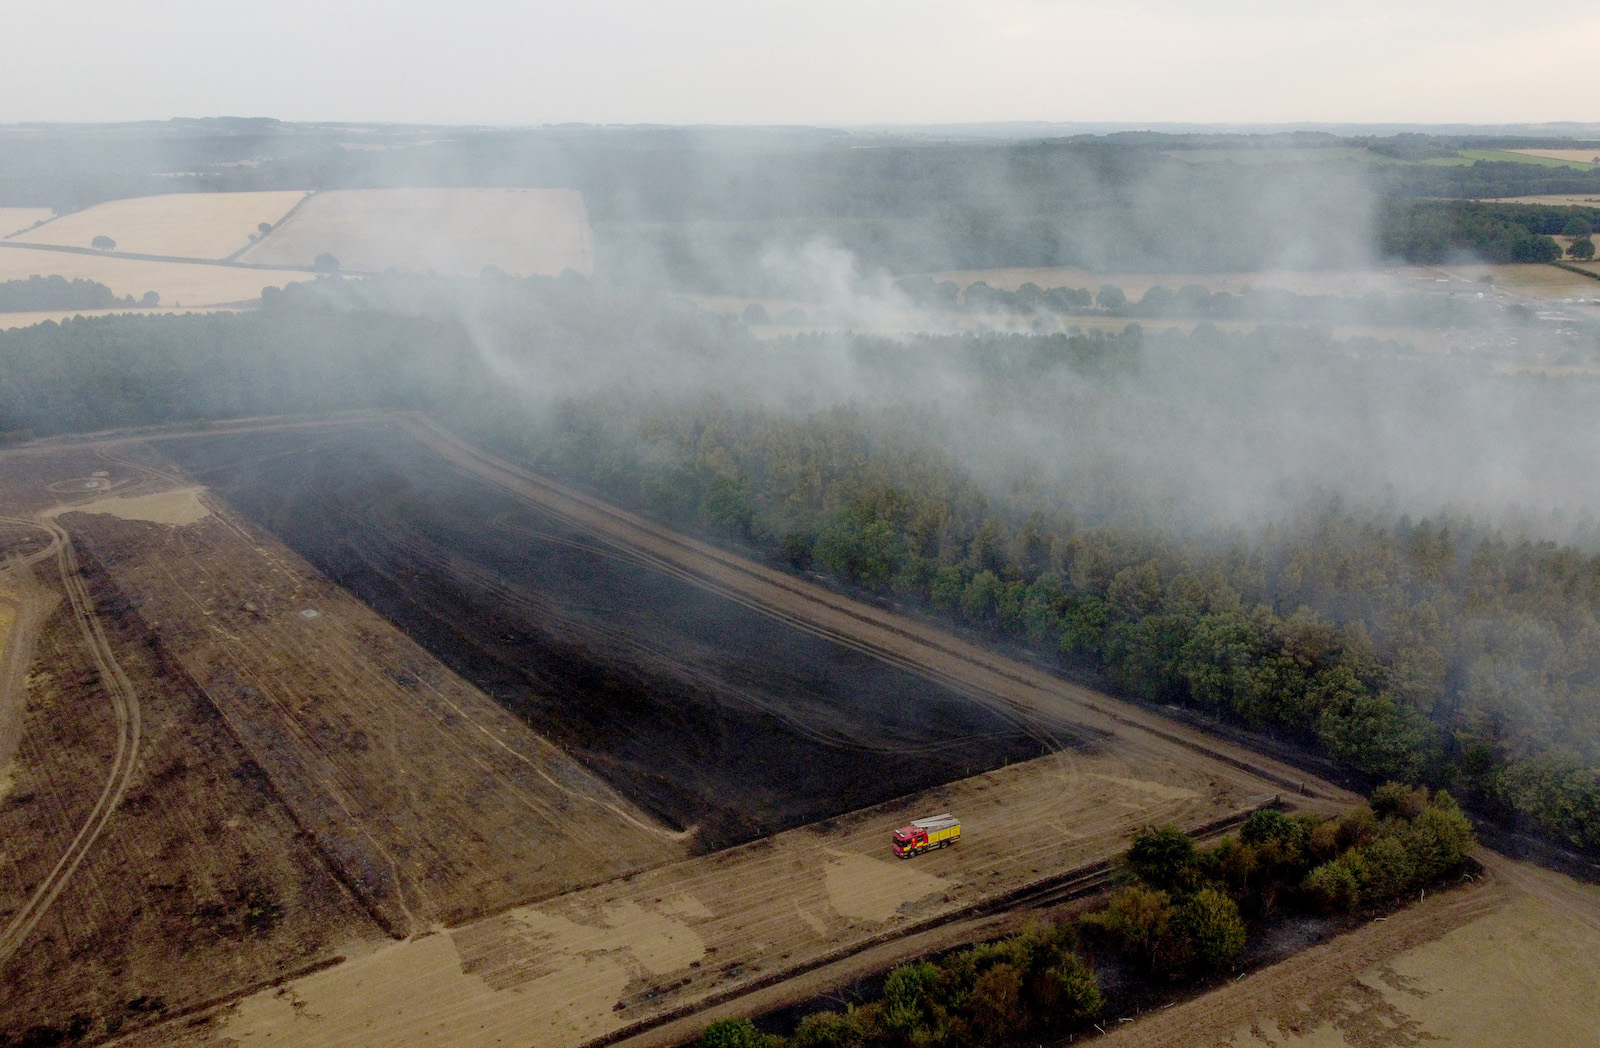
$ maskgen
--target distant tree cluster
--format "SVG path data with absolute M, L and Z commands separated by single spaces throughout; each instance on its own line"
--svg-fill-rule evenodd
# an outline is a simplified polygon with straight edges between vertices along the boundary
M 1414 262 L 1437 263 L 1468 255 L 1489 262 L 1551 262 L 1561 257 L 1562 250 L 1553 237 L 1578 224 L 1591 226 L 1600 219 L 1600 208 L 1564 207 L 1457 200 L 1391 201 L 1383 210 L 1380 221 L 1380 244 L 1385 255 Z
M 113 308 L 118 305 L 132 305 L 136 302 L 131 295 L 119 298 L 105 285 L 82 278 L 69 280 L 59 275 L 44 276 L 35 275 L 28 278 L 0 282 L 0 312 L 16 312 L 66 310 L 92 310 Z M 160 297 L 154 292 L 148 292 L 138 303 L 149 306 L 157 305 Z
M 1251 815 L 1238 832 L 1205 849 L 1176 827 L 1148 827 L 1137 834 L 1123 859 L 1124 881 L 1101 908 L 1056 924 L 1040 923 L 1018 935 L 900 966 L 890 973 L 878 997 L 844 1011 L 822 1011 L 804 1017 L 788 1037 L 764 1034 L 746 1019 L 722 1019 L 707 1026 L 694 1048 L 976 1048 L 1033 1043 L 1084 1028 L 1116 1003 L 1096 973 L 1102 964 L 1133 971 L 1152 987 L 1228 970 L 1260 931 L 1293 914 L 1375 912 L 1461 871 L 1475 842 L 1471 826 L 1450 796 L 1390 783 L 1374 791 L 1370 800 L 1333 817 L 1262 810 Z M 1136 988 L 1117 988 L 1129 997 Z

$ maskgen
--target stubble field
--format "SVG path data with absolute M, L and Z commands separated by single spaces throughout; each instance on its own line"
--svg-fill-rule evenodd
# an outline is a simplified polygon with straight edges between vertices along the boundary
M 43 224 L 6 237 L 12 243 L 90 248 L 95 237 L 110 236 L 119 252 L 221 261 L 247 248 L 257 236 L 260 223 L 276 224 L 307 196 L 303 191 L 259 191 L 255 192 L 186 193 L 113 200 L 57 217 Z
M 335 190 L 316 193 L 286 222 L 240 256 L 242 261 L 271 265 L 311 265 L 323 252 L 335 256 L 343 269 L 362 272 L 407 271 L 474 276 L 490 265 L 512 275 L 558 275 L 568 268 L 585 275 L 593 271 L 593 253 L 587 213 L 580 193 L 561 189 L 429 189 Z

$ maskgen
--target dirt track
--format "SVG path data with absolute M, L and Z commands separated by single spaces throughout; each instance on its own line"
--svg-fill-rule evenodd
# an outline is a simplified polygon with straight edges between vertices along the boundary
M 106 687 L 116 725 L 115 749 L 106 783 L 82 825 L 50 872 L 0 931 L 0 965 L 15 953 L 68 883 L 105 828 L 129 787 L 139 754 L 141 720 L 139 696 L 123 670 L 101 626 L 66 533 L 51 521 L 42 523 L 51 532 L 51 542 L 45 551 L 28 556 L 19 567 L 54 553 L 62 586 L 71 604 L 73 617 Z M 17 668 L 8 666 L 8 675 L 14 675 Z

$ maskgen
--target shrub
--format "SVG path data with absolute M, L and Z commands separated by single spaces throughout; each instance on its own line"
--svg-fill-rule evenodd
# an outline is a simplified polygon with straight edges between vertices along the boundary
M 1354 910 L 1360 899 L 1360 888 L 1356 877 L 1348 865 L 1339 859 L 1321 864 L 1309 873 L 1302 884 L 1302 888 L 1312 906 L 1326 912 L 1348 912 Z
M 1441 791 L 1432 805 L 1413 820 L 1404 836 L 1405 847 L 1416 867 L 1416 876 L 1421 880 L 1431 879 L 1461 863 L 1476 843 L 1470 824 L 1447 793 Z
M 1413 788 L 1397 782 L 1388 782 L 1372 791 L 1370 802 L 1371 809 L 1378 818 L 1385 819 L 1397 816 L 1408 821 L 1420 814 L 1428 805 L 1428 794 L 1425 788 Z
M 1273 843 L 1283 846 L 1299 847 L 1304 841 L 1305 831 L 1299 822 L 1283 812 L 1273 809 L 1264 809 L 1252 813 L 1240 829 L 1240 839 L 1247 844 L 1258 844 Z
M 1388 901 L 1406 891 L 1416 879 L 1417 871 L 1416 864 L 1403 844 L 1392 835 L 1379 836 L 1361 851 L 1364 862 L 1365 877 L 1361 887 L 1361 895 L 1370 902 Z
M 1098 1017 L 1104 1008 L 1104 999 L 1093 970 L 1074 956 L 1068 956 L 1060 963 L 1037 974 L 1030 983 L 1030 994 L 1039 1018 L 1039 1025 L 1046 1029 L 1060 1029 Z
M 696 1044 L 696 1048 L 770 1048 L 775 1044 L 775 1039 L 757 1030 L 748 1020 L 741 1018 L 727 1018 L 714 1021 L 707 1026 Z
M 1020 1033 L 1028 1026 L 1028 1015 L 1022 996 L 1022 975 L 1015 966 L 1006 962 L 992 966 L 979 977 L 973 987 L 969 1000 L 972 1028 L 982 1044 L 1003 1045 Z
M 801 1020 L 789 1042 L 790 1048 L 857 1048 L 865 1043 L 860 1029 L 850 1016 L 834 1012 L 822 1012 L 810 1015 Z
M 1174 827 L 1146 828 L 1136 836 L 1127 856 L 1127 865 L 1140 879 L 1158 890 L 1181 891 L 1191 887 L 1195 878 L 1198 857 L 1193 839 Z
M 1195 893 L 1178 908 L 1173 919 L 1174 932 L 1187 943 L 1186 952 L 1206 968 L 1217 969 L 1225 967 L 1235 960 L 1245 944 L 1246 932 L 1236 904 L 1231 898 L 1214 888 L 1206 887 Z

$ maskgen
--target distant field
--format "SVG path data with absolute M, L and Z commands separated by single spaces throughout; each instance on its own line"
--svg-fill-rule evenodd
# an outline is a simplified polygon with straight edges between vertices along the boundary
M 476 275 L 490 264 L 513 275 L 558 275 L 568 268 L 587 274 L 593 271 L 593 251 L 587 215 L 580 193 L 562 189 L 398 189 L 329 191 L 315 195 L 292 218 L 240 257 L 244 261 L 271 264 L 311 265 L 320 254 L 332 254 L 346 271 L 380 272 L 390 268 L 455 275 Z
M 1583 158 L 1565 158 L 1542 155 L 1537 151 L 1463 150 L 1458 156 L 1431 159 L 1423 162 L 1432 165 L 1469 165 L 1479 160 L 1528 163 L 1547 167 L 1571 167 L 1586 170 L 1597 167 L 1587 159 L 1595 154 L 1591 151 Z
M 32 275 L 60 275 L 68 279 L 83 278 L 106 284 L 117 296 L 132 295 L 137 299 L 151 289 L 159 293 L 162 307 L 200 307 L 243 302 L 258 299 L 264 286 L 281 287 L 289 282 L 310 279 L 305 272 L 277 270 L 256 270 L 199 263 L 157 262 L 37 249 L 2 247 L 0 251 L 0 280 L 25 279 Z
M 1555 160 L 1575 162 L 1592 165 L 1600 158 L 1600 148 L 1588 148 L 1586 149 L 1522 149 L 1512 151 L 1524 155 Z
M 1364 147 L 1337 146 L 1333 147 L 1294 148 L 1251 147 L 1168 150 L 1164 155 L 1182 161 L 1194 163 L 1258 163 L 1262 164 L 1292 162 L 1318 163 L 1339 160 L 1386 164 L 1403 162 L 1374 152 Z
M 200 259 L 225 259 L 248 246 L 260 223 L 276 223 L 306 196 L 302 191 L 189 193 L 114 200 L 60 217 L 10 238 L 13 242 L 89 248 L 97 236 L 107 236 L 116 242 L 116 251 Z
M 1591 193 L 1587 194 L 1557 194 L 1533 195 L 1516 197 L 1496 198 L 1488 202 L 1522 203 L 1537 204 L 1552 206 L 1577 206 L 1600 207 L 1600 194 Z
M 41 221 L 51 218 L 55 212 L 45 208 L 0 207 L 0 237 L 7 237 L 22 230 L 26 230 Z

